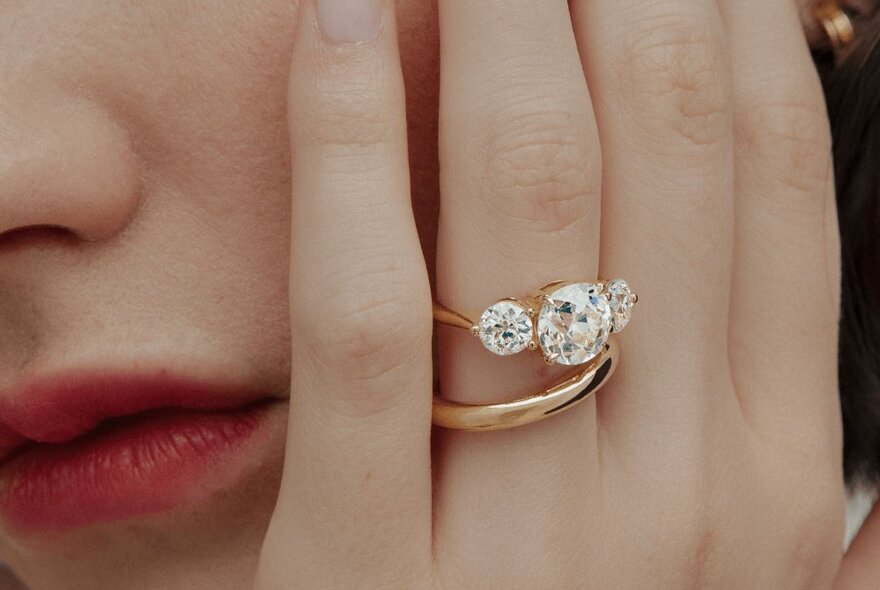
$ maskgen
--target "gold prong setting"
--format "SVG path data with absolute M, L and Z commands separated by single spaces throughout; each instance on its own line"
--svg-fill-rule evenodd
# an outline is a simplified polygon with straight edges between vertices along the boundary
M 619 278 L 611 281 L 581 282 L 556 281 L 544 286 L 534 295 L 524 299 L 504 298 L 486 308 L 477 324 L 471 327 L 471 333 L 480 338 L 485 347 L 493 353 L 504 356 L 515 354 L 527 349 L 539 352 L 548 365 L 580 365 L 588 362 L 605 350 L 610 333 L 618 333 L 626 327 L 638 297 L 624 280 Z
M 551 366 L 555 365 L 560 355 L 556 354 L 551 354 L 553 355 L 545 355 L 543 358 L 544 362 L 549 366 Z

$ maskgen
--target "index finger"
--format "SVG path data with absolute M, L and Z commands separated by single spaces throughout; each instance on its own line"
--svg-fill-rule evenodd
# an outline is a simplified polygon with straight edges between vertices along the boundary
M 278 588 L 407 588 L 430 572 L 431 540 L 430 419 L 431 405 L 431 305 L 429 287 L 410 204 L 403 86 L 391 2 L 371 0 L 319 0 L 302 5 L 290 79 L 289 118 L 292 153 L 292 218 L 290 296 L 292 341 L 290 417 L 283 479 L 277 505 L 263 549 L 257 587 L 263 590 Z

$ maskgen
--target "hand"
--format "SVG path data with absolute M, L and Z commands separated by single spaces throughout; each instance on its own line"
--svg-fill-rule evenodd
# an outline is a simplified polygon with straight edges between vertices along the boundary
M 326 0 L 318 6 L 324 33 L 314 26 L 316 10 L 310 1 L 302 7 L 290 82 L 293 207 L 290 292 L 293 342 L 290 418 L 284 480 L 258 572 L 257 588 L 341 588 L 569 589 L 578 588 L 824 588 L 831 584 L 841 548 L 843 495 L 836 376 L 838 262 L 827 119 L 794 4 L 786 0 L 636 0 L 556 2 L 441 0 L 442 46 L 440 137 L 442 211 L 438 249 L 437 297 L 449 307 L 475 312 L 501 297 L 526 294 L 550 280 L 625 276 L 641 296 L 635 317 L 621 338 L 621 369 L 596 397 L 559 416 L 513 430 L 477 433 L 438 431 L 431 449 L 431 326 L 429 286 L 410 207 L 403 89 L 392 9 L 385 4 L 377 34 L 370 12 Z M 532 355 L 496 358 L 465 333 L 440 333 L 440 382 L 445 398 L 476 403 L 513 398 L 553 382 L 562 374 Z

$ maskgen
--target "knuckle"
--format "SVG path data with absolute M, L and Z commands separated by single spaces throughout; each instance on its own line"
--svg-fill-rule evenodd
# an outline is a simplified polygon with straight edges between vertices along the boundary
M 731 112 L 730 85 L 726 55 L 719 35 L 703 18 L 676 16 L 665 16 L 646 20 L 634 27 L 623 47 L 620 73 L 623 96 L 628 96 L 639 124 L 646 127 L 653 133 L 671 131 L 689 144 L 704 145 L 718 143 L 728 131 Z M 657 124 L 665 126 L 657 130 Z
M 716 566 L 715 559 L 721 539 L 721 534 L 714 525 L 704 524 L 700 526 L 694 526 L 691 536 L 692 549 L 685 557 L 684 567 L 690 572 L 691 587 L 695 589 L 710 586 L 713 570 Z
M 344 155 L 354 150 L 356 154 L 365 148 L 380 147 L 397 143 L 400 139 L 401 125 L 398 119 L 377 95 L 367 92 L 341 95 L 333 93 L 320 102 L 308 116 L 312 122 L 308 128 L 307 145 L 312 148 L 319 148 L 332 154 L 337 153 Z
M 292 84 L 298 89 L 290 105 L 293 122 L 291 128 L 294 133 L 302 133 L 306 148 L 336 147 L 347 148 L 376 145 L 399 139 L 399 135 L 405 128 L 402 103 L 402 82 L 389 70 L 378 65 L 381 61 L 373 53 L 372 49 L 351 55 L 328 54 L 320 56 L 313 65 L 299 70 L 294 67 Z
M 339 394 L 328 400 L 338 413 L 361 417 L 380 413 L 397 405 L 401 397 L 409 394 L 414 379 L 421 375 L 418 364 L 429 366 L 432 327 L 429 290 L 418 281 L 405 280 L 404 274 L 391 269 L 397 264 L 389 260 L 389 271 L 379 274 L 372 271 L 351 277 L 347 283 L 323 289 L 310 289 L 303 302 L 291 305 L 295 337 L 300 341 L 312 365 L 343 380 L 347 386 L 335 390 Z
M 527 226 L 530 231 L 558 233 L 583 228 L 583 222 L 592 211 L 599 182 L 601 163 L 598 149 L 589 149 L 593 131 L 583 110 L 571 101 L 559 100 L 555 106 L 549 101 L 542 101 L 541 105 L 523 104 L 496 114 L 490 124 L 484 149 L 486 161 L 481 163 L 481 188 L 484 194 L 482 201 L 493 217 L 503 221 L 508 229 L 511 223 Z
M 749 159 L 752 170 L 757 166 L 786 193 L 793 189 L 796 193 L 811 192 L 825 189 L 831 173 L 831 143 L 830 126 L 821 99 L 810 100 L 803 95 L 798 96 L 792 91 L 787 91 L 789 95 L 751 103 L 738 111 L 735 123 L 735 136 L 739 153 Z M 799 209 L 803 209 L 802 199 L 797 199 Z M 820 210 L 823 203 L 817 201 L 817 205 Z

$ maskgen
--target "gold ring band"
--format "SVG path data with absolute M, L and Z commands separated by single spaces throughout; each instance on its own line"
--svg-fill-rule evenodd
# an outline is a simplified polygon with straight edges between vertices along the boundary
M 850 44 L 851 44 L 855 37 L 855 33 L 852 21 L 845 11 L 841 9 L 838 3 L 833 0 L 821 2 L 815 11 L 815 15 L 827 37 L 835 54 L 838 54 Z
M 531 423 L 572 408 L 579 403 L 587 399 L 606 383 L 615 370 L 619 358 L 617 345 L 612 339 L 605 346 L 605 350 L 592 360 L 584 370 L 539 393 L 509 402 L 483 405 L 473 405 L 454 402 L 435 396 L 433 402 L 432 421 L 434 425 L 450 429 L 471 430 L 499 430 Z
M 529 296 L 504 298 L 489 306 L 476 322 L 464 314 L 452 310 L 434 301 L 433 312 L 435 321 L 466 330 L 480 339 L 485 348 L 497 355 L 508 356 L 525 350 L 538 351 L 549 365 L 583 365 L 584 369 L 535 394 L 508 402 L 474 405 L 455 402 L 434 395 L 432 418 L 433 424 L 447 428 L 470 430 L 495 430 L 531 423 L 570 408 L 587 398 L 604 384 L 614 371 L 618 361 L 618 349 L 611 336 L 626 326 L 638 297 L 622 278 L 609 281 L 576 282 L 556 281 L 548 284 Z

